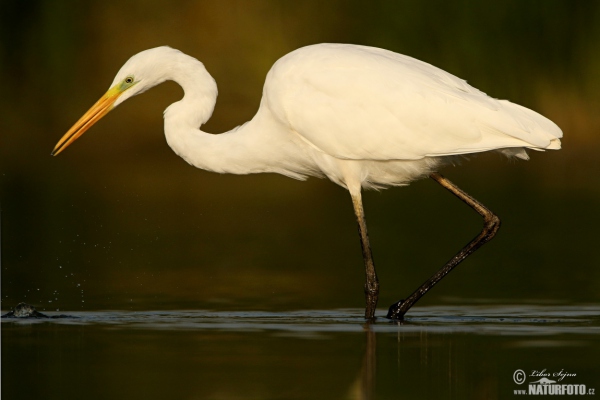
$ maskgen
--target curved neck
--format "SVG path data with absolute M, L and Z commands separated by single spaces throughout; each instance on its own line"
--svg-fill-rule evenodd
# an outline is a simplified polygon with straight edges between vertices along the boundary
M 216 135 L 203 132 L 199 129 L 201 125 L 207 122 L 213 112 L 217 96 L 217 85 L 202 63 L 186 55 L 187 61 L 173 64 L 169 78 L 181 85 L 184 91 L 184 97 L 167 108 L 164 114 L 164 126 L 166 138 L 169 145 L 177 154 L 189 163 L 201 169 L 222 173 L 244 174 L 266 172 L 275 172 L 300 179 L 310 167 L 304 166 L 299 158 L 300 154 L 295 140 L 288 137 L 286 128 L 274 118 L 263 102 L 254 118 L 250 121 L 228 132 Z
M 181 100 L 170 105 L 164 112 L 165 126 L 165 131 L 168 124 L 170 128 L 178 129 L 185 128 L 198 128 L 209 120 L 211 116 L 215 106 L 218 93 L 216 82 L 208 72 L 202 63 L 194 58 L 181 53 L 181 59 L 172 60 L 171 64 L 169 65 L 170 75 L 167 79 L 172 80 L 180 85 L 184 91 L 184 96 Z

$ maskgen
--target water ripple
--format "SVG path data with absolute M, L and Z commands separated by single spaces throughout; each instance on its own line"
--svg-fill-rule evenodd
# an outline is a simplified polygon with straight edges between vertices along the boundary
M 299 333 L 356 332 L 363 331 L 366 327 L 362 309 L 335 309 L 331 310 L 307 310 L 283 312 L 253 311 L 221 311 L 199 310 L 155 311 L 101 311 L 68 313 L 74 318 L 46 319 L 3 319 L 1 324 L 18 324 L 96 325 L 116 329 L 175 330 L 218 330 L 223 331 Z M 555 335 L 559 334 L 600 335 L 600 305 L 528 305 L 503 306 L 493 305 L 446 306 L 415 307 L 404 322 L 393 322 L 381 317 L 369 327 L 376 332 L 397 332 L 464 333 L 484 335 Z M 378 315 L 385 315 L 384 310 L 379 310 Z

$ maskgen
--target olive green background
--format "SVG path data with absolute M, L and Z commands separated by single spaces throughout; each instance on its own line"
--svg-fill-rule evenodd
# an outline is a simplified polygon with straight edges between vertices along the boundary
M 418 304 L 488 301 L 509 302 L 597 302 L 600 297 L 598 236 L 600 188 L 598 150 L 600 63 L 600 5 L 592 1 L 520 1 L 486 2 L 464 1 L 125 1 L 1 1 L 0 6 L 1 47 L 0 58 L 0 198 L 2 210 L 2 309 L 25 300 L 42 310 L 155 309 L 249 309 L 284 310 L 362 306 L 364 273 L 353 212 L 347 192 L 328 181 L 316 179 L 300 182 L 276 175 L 225 176 L 194 169 L 175 155 L 164 142 L 161 112 L 183 94 L 172 81 L 131 100 L 112 112 L 57 158 L 48 155 L 60 137 L 104 93 L 120 66 L 133 54 L 153 46 L 170 45 L 202 60 L 219 85 L 219 96 L 214 116 L 203 129 L 214 133 L 228 130 L 251 118 L 257 109 L 266 72 L 279 57 L 301 46 L 322 42 L 344 42 L 382 47 L 427 61 L 460 77 L 494 97 L 505 98 L 538 111 L 556 122 L 564 130 L 563 150 L 532 154 L 529 162 L 508 160 L 496 154 L 474 156 L 441 172 L 496 212 L 504 222 L 497 238 L 463 264 Z M 410 186 L 365 194 L 365 205 L 373 249 L 382 285 L 382 307 L 407 295 L 480 230 L 479 217 L 429 179 Z
M 80 319 L 2 321 L 2 396 L 8 399 L 314 399 L 357 398 L 514 399 L 515 369 L 576 372 L 566 383 L 598 388 L 600 269 L 599 235 L 600 163 L 597 153 L 600 143 L 600 2 L 579 0 L 441 1 L 324 1 L 0 0 L 0 135 L 1 307 L 5 311 L 24 300 L 47 314 L 69 313 Z M 222 133 L 250 119 L 257 110 L 265 75 L 276 59 L 299 47 L 320 42 L 341 42 L 377 46 L 413 56 L 449 71 L 496 98 L 505 98 L 540 112 L 564 129 L 563 150 L 532 154 L 529 162 L 510 160 L 496 154 L 472 156 L 441 172 L 497 213 L 504 223 L 497 237 L 462 264 L 418 303 L 402 326 L 380 319 L 370 327 L 362 326 L 364 270 L 353 211 L 347 191 L 323 179 L 301 182 L 275 175 L 231 176 L 196 170 L 174 154 L 164 142 L 162 111 L 183 94 L 179 86 L 168 82 L 119 106 L 58 157 L 50 157 L 51 149 L 72 124 L 105 92 L 119 68 L 131 55 L 151 47 L 168 44 L 202 60 L 219 85 L 218 103 L 205 131 Z M 410 293 L 480 230 L 480 217 L 429 179 L 405 187 L 364 194 L 371 241 L 381 283 L 380 310 Z

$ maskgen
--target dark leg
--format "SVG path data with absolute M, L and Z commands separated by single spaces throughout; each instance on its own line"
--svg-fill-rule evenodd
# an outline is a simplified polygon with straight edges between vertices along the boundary
M 459 188 L 454 184 L 439 174 L 435 172 L 429 176 L 472 208 L 482 216 L 484 221 L 484 225 L 480 234 L 464 247 L 461 251 L 448 261 L 446 265 L 424 283 L 412 294 L 407 299 L 399 301 L 391 306 L 386 317 L 390 319 L 402 320 L 406 312 L 426 293 L 455 267 L 473 252 L 493 238 L 497 232 L 500 226 L 500 219 L 482 204 Z
M 358 226 L 361 243 L 362 251 L 365 267 L 366 276 L 365 293 L 366 301 L 365 318 L 369 320 L 373 320 L 378 299 L 379 289 L 379 284 L 374 264 L 370 246 L 360 190 L 358 193 L 351 193 L 354 209 L 358 222 Z

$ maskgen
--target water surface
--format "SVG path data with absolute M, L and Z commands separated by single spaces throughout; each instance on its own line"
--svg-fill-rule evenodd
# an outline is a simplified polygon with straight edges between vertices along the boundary
M 2 393 L 6 398 L 115 399 L 124 398 L 221 399 L 450 398 L 510 398 L 519 387 L 511 377 L 516 369 L 575 372 L 576 377 L 567 377 L 563 383 L 584 384 L 591 388 L 598 384 L 600 348 L 600 305 L 480 305 L 416 307 L 404 323 L 393 323 L 382 318 L 370 326 L 364 323 L 361 309 L 310 310 L 285 312 L 188 310 L 135 312 L 123 311 L 71 312 L 72 318 L 50 319 L 2 319 Z

